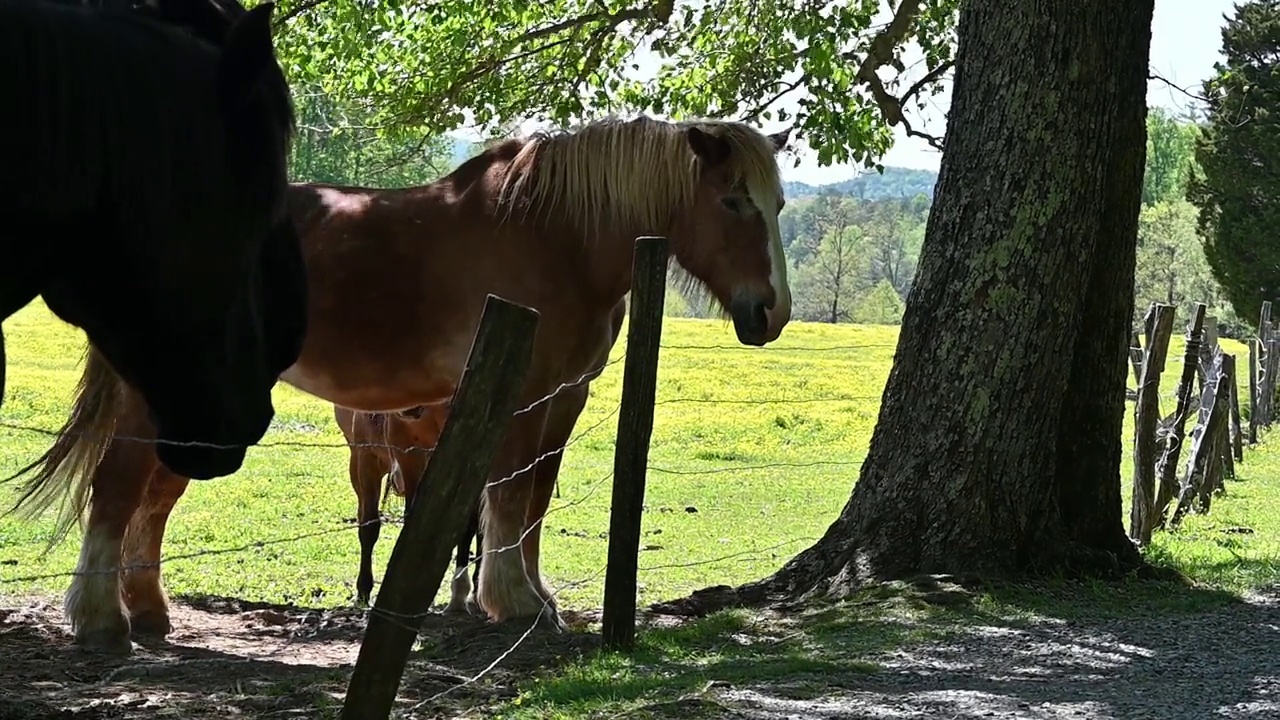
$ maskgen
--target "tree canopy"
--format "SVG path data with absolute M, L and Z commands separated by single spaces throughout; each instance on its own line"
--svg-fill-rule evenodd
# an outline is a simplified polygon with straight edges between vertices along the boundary
M 1209 119 L 1196 148 L 1196 158 L 1204 176 L 1191 179 L 1189 197 L 1200 210 L 1199 219 L 1208 262 L 1238 315 L 1252 323 L 1258 317 L 1261 301 L 1280 298 L 1280 241 L 1275 234 L 1280 222 L 1280 133 L 1280 51 L 1280 0 L 1252 0 L 1239 4 L 1222 32 L 1222 51 L 1226 61 L 1215 65 L 1215 75 L 1204 84 Z
M 772 0 L 706 0 L 677 4 L 672 0 L 498 0 L 482 3 L 460 0 L 370 2 L 362 0 L 287 0 L 281 11 L 280 55 L 292 82 L 313 85 L 337 99 L 364 102 L 376 123 L 440 134 L 472 122 L 487 128 L 536 118 L 565 125 L 601 112 L 647 112 L 670 117 L 722 117 L 790 123 L 824 163 L 860 162 L 871 167 L 892 142 L 891 125 L 900 124 L 919 136 L 903 113 L 904 105 L 923 102 L 951 66 L 957 0 L 901 0 L 888 24 L 872 26 L 881 2 L 801 3 Z M 883 78 L 880 73 L 904 73 L 903 49 L 909 39 L 922 49 L 927 71 L 907 88 L 899 77 Z M 641 77 L 634 56 L 638 49 L 648 49 L 660 62 L 656 76 Z M 794 94 L 799 108 L 790 114 L 778 104 Z

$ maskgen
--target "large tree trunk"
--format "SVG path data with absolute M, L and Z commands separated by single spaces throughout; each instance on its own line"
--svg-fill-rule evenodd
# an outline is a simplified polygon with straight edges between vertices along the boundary
M 822 539 L 768 579 L 741 589 L 738 598 L 841 594 L 862 580 L 936 573 L 1013 576 L 1049 569 L 1106 575 L 1141 567 L 1141 559 L 1123 531 L 1119 473 L 1137 228 L 1145 153 L 1145 93 L 1153 0 L 1091 0 L 1024 2 L 969 0 L 961 8 L 955 79 L 944 154 L 917 277 L 907 303 L 898 349 L 866 463 L 847 505 Z

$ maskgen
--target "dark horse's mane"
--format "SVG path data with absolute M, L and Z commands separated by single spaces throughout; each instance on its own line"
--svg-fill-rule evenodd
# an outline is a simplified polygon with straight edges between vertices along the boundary
M 104 199 L 149 196 L 161 207 L 175 192 L 172 176 L 199 177 L 212 152 L 223 152 L 229 161 L 261 157 L 261 147 L 200 148 L 197 143 L 152 141 L 156 138 L 195 138 L 182 127 L 180 118 L 222 115 L 232 137 L 238 120 L 236 108 L 219 108 L 220 98 L 207 91 L 219 78 L 194 83 L 192 73 L 217 73 L 220 49 L 199 34 L 135 9 L 77 7 L 80 3 L 33 0 L 0 0 L 0 60 L 25 69 L 0 75 L 0 96 L 24 104 L 11 110 L 0 124 L 0 131 L 21 130 L 24 142 L 17 144 L 18 157 L 6 157 L 6 180 L 0 182 L 12 198 L 58 198 L 59 207 L 31 208 L 52 212 L 94 209 Z M 296 128 L 290 91 L 283 76 L 267 76 L 255 91 L 255 100 L 265 107 L 274 131 L 265 141 L 283 143 L 285 153 Z M 133 184 L 129 192 L 112 193 L 113 183 Z M 174 63 L 173 59 L 205 54 L 206 59 Z M 97 135 L 83 132 L 84 126 L 97 127 Z M 260 132 L 239 134 L 246 138 L 261 138 Z M 127 178 L 119 176 L 119 168 L 131 168 Z M 178 205 L 200 201 L 183 197 Z M 211 0 L 169 0 L 197 3 Z

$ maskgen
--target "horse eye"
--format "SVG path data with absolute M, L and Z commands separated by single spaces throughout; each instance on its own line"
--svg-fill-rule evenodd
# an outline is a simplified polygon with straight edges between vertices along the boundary
M 736 214 L 743 214 L 744 208 L 741 198 L 734 196 L 723 196 L 721 199 L 722 204 L 730 211 Z

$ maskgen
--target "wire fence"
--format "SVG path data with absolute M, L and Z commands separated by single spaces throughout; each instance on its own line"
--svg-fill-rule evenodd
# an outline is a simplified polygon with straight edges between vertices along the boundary
M 669 537 L 682 529 L 699 535 L 696 542 L 671 542 L 672 548 L 644 547 L 641 552 L 655 560 L 638 564 L 643 603 L 679 596 L 710 584 L 737 584 L 765 574 L 817 539 L 847 496 L 862 460 L 894 348 L 894 343 L 786 344 L 762 352 L 739 344 L 663 343 L 649 469 L 651 476 L 645 530 Z M 606 504 L 613 471 L 600 471 L 598 465 L 612 465 L 611 449 L 619 408 L 618 366 L 626 355 L 626 337 L 621 337 L 603 365 L 515 412 L 520 415 L 574 387 L 589 383 L 592 396 L 568 440 L 517 471 L 486 481 L 486 488 L 508 483 L 541 460 L 564 453 L 560 478 L 566 490 L 525 533 L 543 532 L 543 569 L 561 606 L 599 607 L 587 599 L 599 591 L 603 565 L 568 570 L 555 556 L 570 551 L 567 543 L 545 521 L 594 501 Z M 346 496 L 341 481 L 344 467 L 325 451 L 367 449 L 390 453 L 433 449 L 388 443 L 294 439 L 301 432 L 335 434 L 318 427 L 300 432 L 279 422 L 257 448 L 320 454 L 304 463 L 308 474 L 332 479 L 334 496 Z M 156 562 L 129 563 L 97 573 L 153 569 L 307 542 L 357 531 L 363 523 L 342 519 L 310 530 L 238 541 L 222 546 L 164 555 Z M 25 593 L 33 584 L 76 576 L 75 568 L 26 573 L 4 563 L 5 548 L 0 547 L 0 595 Z M 419 711 L 487 675 L 532 635 L 535 622 L 479 672 L 440 693 L 419 700 L 410 712 Z M 58 436 L 59 429 L 0 419 L 0 428 L 11 436 Z M 466 566 L 449 572 L 468 573 L 488 554 L 516 548 L 520 540 L 476 554 Z M 355 577 L 357 544 L 339 539 L 342 547 L 351 580 Z M 601 540 L 589 555 L 604 563 L 605 533 L 581 531 L 589 539 Z M 169 540 L 182 537 L 184 515 L 179 511 L 170 524 Z M 842 375 L 859 362 L 875 370 L 856 379 Z M 663 528 L 663 512 L 697 518 Z M 231 478 L 202 483 L 211 497 Z M 804 520 L 777 506 L 805 507 Z M 116 436 L 120 442 L 155 442 L 153 438 Z M 593 527 L 606 527 L 607 510 L 603 506 Z M 288 514 L 306 518 L 302 499 Z M 21 371 L 10 374 L 10 386 L 22 386 Z M 830 472 L 831 478 L 814 483 L 813 472 Z M 701 478 L 715 487 L 709 492 L 692 482 Z M 398 519 L 383 515 L 377 522 L 396 526 Z M 22 466 L 29 458 L 13 458 L 9 464 Z M 853 436 L 847 432 L 852 424 L 861 429 Z M 710 515 L 717 521 L 695 524 Z

